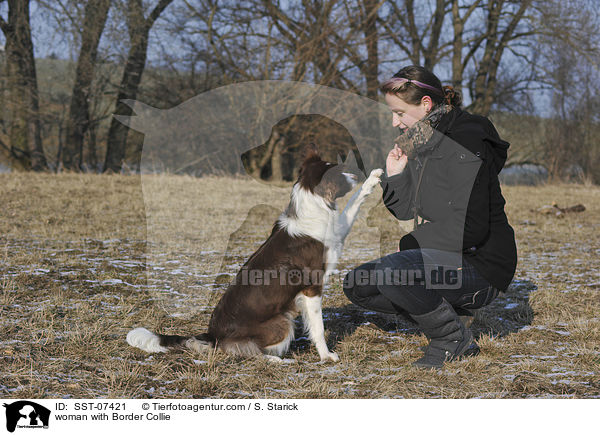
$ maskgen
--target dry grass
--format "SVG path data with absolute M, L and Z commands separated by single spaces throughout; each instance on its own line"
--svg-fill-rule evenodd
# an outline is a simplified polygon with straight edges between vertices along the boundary
M 291 354 L 297 362 L 280 366 L 256 359 L 238 359 L 220 353 L 196 354 L 187 351 L 152 356 L 127 346 L 124 339 L 130 327 L 142 325 L 166 332 L 201 332 L 207 324 L 211 308 L 238 267 L 265 237 L 288 198 L 289 186 L 275 187 L 240 178 L 202 178 L 159 176 L 144 179 L 145 208 L 140 177 L 77 175 L 3 174 L 0 216 L 0 393 L 3 397 L 60 398 L 181 398 L 202 397 L 225 398 L 364 398 L 575 397 L 600 397 L 600 303 L 599 256 L 600 188 L 575 185 L 552 185 L 540 187 L 506 187 L 507 211 L 517 234 L 520 259 L 514 286 L 491 305 L 478 312 L 474 326 L 482 352 L 478 357 L 448 364 L 440 371 L 423 371 L 410 367 L 426 340 L 413 325 L 397 318 L 362 311 L 350 305 L 343 295 L 338 277 L 326 294 L 324 311 L 329 344 L 341 356 L 340 364 L 320 364 L 314 347 L 303 337 L 299 324 Z M 346 246 L 340 272 L 392 250 L 401 232 L 382 207 L 375 193 L 366 203 Z M 583 202 L 588 211 L 558 219 L 530 211 L 553 201 L 562 206 Z

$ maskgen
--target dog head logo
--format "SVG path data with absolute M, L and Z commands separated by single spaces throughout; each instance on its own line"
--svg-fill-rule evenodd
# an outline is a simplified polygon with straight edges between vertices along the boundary
M 161 289 L 169 288 L 192 291 L 200 306 L 208 306 L 230 276 L 250 253 L 235 245 L 229 250 L 230 241 L 234 233 L 238 233 L 245 217 L 249 218 L 251 235 L 257 232 L 257 240 L 264 240 L 261 230 L 269 231 L 285 204 L 271 205 L 274 198 L 289 199 L 289 187 L 265 182 L 264 171 L 269 170 L 267 175 L 287 181 L 296 181 L 302 161 L 301 150 L 311 141 L 317 142 L 324 161 L 345 163 L 347 170 L 362 179 L 382 161 L 388 143 L 392 142 L 397 133 L 387 122 L 377 122 L 389 116 L 389 110 L 385 104 L 342 90 L 307 83 L 279 81 L 258 81 L 228 85 L 200 94 L 173 108 L 162 110 L 134 101 L 126 101 L 133 111 L 133 116 L 117 116 L 118 120 L 144 135 L 140 166 L 143 197 L 146 208 L 148 281 L 156 283 L 160 299 L 167 300 L 166 309 L 178 312 L 179 308 L 171 304 L 170 295 Z M 205 177 L 189 197 L 185 189 L 169 184 L 174 180 L 158 175 L 164 173 L 198 176 L 235 174 L 239 177 Z M 183 267 L 179 259 L 166 259 L 163 253 L 177 251 L 192 240 L 198 251 L 194 262 Z M 249 182 L 260 183 L 261 196 L 242 194 Z M 289 127 L 292 131 L 310 135 L 305 141 L 283 132 Z M 329 123 L 324 127 L 310 120 L 326 118 Z M 228 256 L 232 259 L 226 271 L 220 270 Z M 332 126 L 338 127 L 346 133 L 334 136 Z M 204 208 L 216 211 L 204 219 Z M 333 172 L 324 179 L 332 187 Z M 256 164 L 274 155 L 268 165 Z M 218 217 L 223 210 L 231 219 Z M 182 282 L 197 277 L 192 285 Z M 335 198 L 343 191 L 330 192 Z M 186 178 L 193 185 L 198 179 Z M 248 214 L 257 211 L 256 219 Z M 223 275 L 223 284 L 216 281 Z
M 50 415 L 51 411 L 43 406 L 31 401 L 22 400 L 8 404 L 4 404 L 6 415 L 6 425 L 8 432 L 14 432 L 17 427 L 22 428 L 48 428 Z

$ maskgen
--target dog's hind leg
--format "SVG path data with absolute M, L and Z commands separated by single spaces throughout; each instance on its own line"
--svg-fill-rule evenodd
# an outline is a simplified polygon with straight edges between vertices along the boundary
M 272 355 L 280 357 L 287 352 L 294 338 L 294 332 L 293 313 L 285 313 L 287 314 L 277 316 L 262 324 L 260 328 L 259 333 L 265 344 L 263 348 L 263 352 L 268 355 Z
M 302 314 L 304 326 L 308 333 L 311 340 L 317 348 L 321 361 L 331 361 L 335 362 L 339 361 L 338 355 L 334 352 L 330 352 L 327 346 L 325 339 L 321 303 L 321 296 L 314 296 L 310 297 L 300 293 L 296 298 L 296 303 Z
M 238 356 L 246 357 L 250 357 L 259 356 L 263 354 L 262 350 L 258 344 L 253 340 L 249 338 L 227 338 L 222 340 L 217 343 L 217 347 L 227 353 Z

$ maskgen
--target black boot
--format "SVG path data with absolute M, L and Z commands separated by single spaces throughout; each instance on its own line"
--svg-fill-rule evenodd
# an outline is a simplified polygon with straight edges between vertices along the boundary
M 442 367 L 444 362 L 458 359 L 464 356 L 478 355 L 479 351 L 478 345 L 473 341 L 473 337 L 471 331 L 465 327 L 452 307 L 445 299 L 442 304 L 437 308 L 431 312 L 420 315 L 411 315 L 425 334 L 431 340 L 425 351 L 425 355 L 414 363 L 412 364 L 417 367 L 428 368 L 438 368 Z
M 462 308 L 457 308 L 453 307 L 458 316 L 459 319 L 466 329 L 469 329 L 473 322 L 475 314 L 474 315 L 475 310 L 469 310 Z M 424 352 L 427 348 L 427 346 L 420 346 L 419 349 Z M 407 315 L 406 317 L 410 317 L 411 322 L 416 322 L 411 317 Z

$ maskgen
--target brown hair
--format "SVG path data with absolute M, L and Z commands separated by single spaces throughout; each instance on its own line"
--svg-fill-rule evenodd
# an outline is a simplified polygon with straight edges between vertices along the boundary
M 393 77 L 382 84 L 380 90 L 384 93 L 388 93 L 397 95 L 408 104 L 418 105 L 424 96 L 429 96 L 435 105 L 440 104 L 447 104 L 452 106 L 459 107 L 462 103 L 462 97 L 459 91 L 454 90 L 453 86 L 443 86 L 437 76 L 428 70 L 420 66 L 413 65 L 402 68 Z

